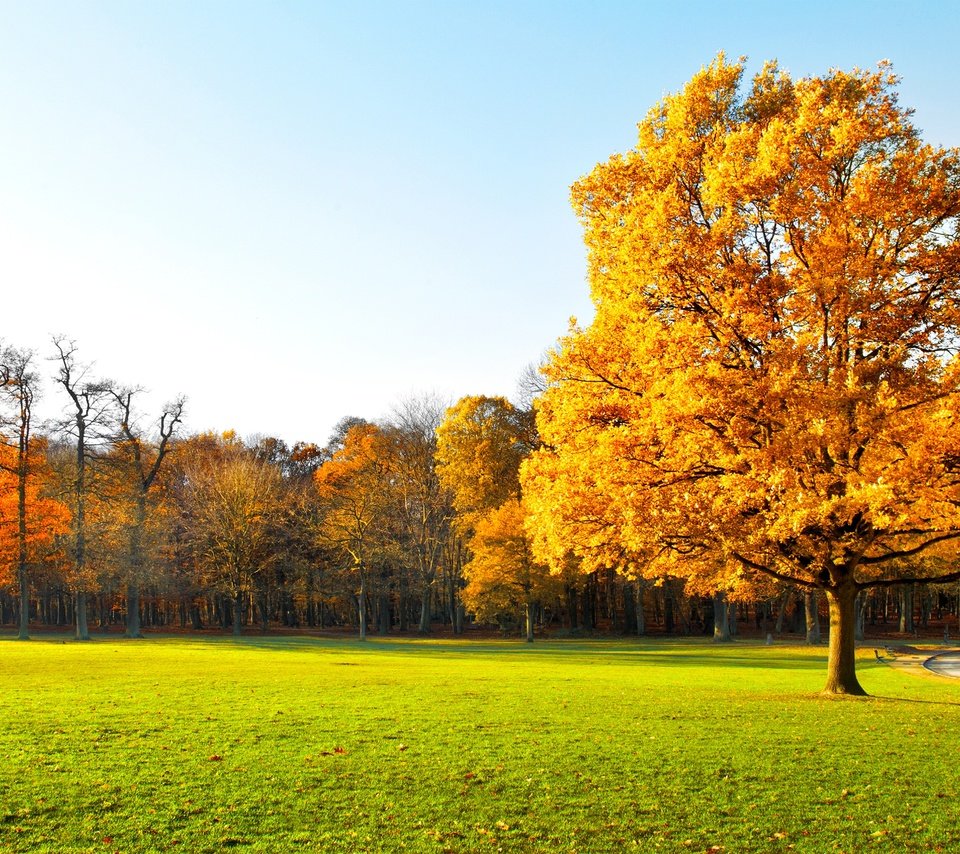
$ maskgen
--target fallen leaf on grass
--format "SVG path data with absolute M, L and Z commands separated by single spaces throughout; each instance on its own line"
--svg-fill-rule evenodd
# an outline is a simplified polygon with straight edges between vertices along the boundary
M 223 757 L 221 755 L 215 754 L 208 757 L 208 761 L 217 762 L 223 761 Z

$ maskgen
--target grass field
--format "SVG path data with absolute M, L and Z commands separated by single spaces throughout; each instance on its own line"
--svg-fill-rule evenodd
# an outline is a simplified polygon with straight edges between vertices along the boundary
M 867 657 L 860 660 L 860 680 L 874 698 L 829 700 L 816 696 L 824 680 L 825 649 L 674 641 L 518 643 L 244 638 L 240 640 L 153 638 L 137 642 L 105 637 L 85 645 L 56 639 L 0 640 L 0 851 L 394 851 L 767 851 L 956 850 L 960 843 L 960 776 L 956 748 L 960 726 L 960 683 L 896 671 Z

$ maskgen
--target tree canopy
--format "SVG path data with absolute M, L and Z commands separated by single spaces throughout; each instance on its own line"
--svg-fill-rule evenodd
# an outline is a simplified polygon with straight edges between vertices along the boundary
M 957 151 L 926 145 L 897 99 L 896 80 L 888 65 L 795 80 L 771 62 L 746 84 L 743 64 L 720 57 L 652 109 L 640 124 L 637 148 L 601 164 L 573 186 L 572 199 L 584 228 L 595 317 L 587 328 L 573 328 L 547 366 L 549 386 L 540 404 L 538 426 L 545 445 L 525 466 L 525 486 L 538 555 L 558 565 L 571 550 L 589 564 L 671 571 L 696 578 L 718 573 L 728 581 L 754 573 L 825 591 L 831 606 L 829 692 L 862 693 L 854 671 L 853 607 L 859 589 L 916 578 L 958 578 L 939 562 L 943 547 L 960 535 L 960 425 L 957 420 L 958 392 L 960 158 Z

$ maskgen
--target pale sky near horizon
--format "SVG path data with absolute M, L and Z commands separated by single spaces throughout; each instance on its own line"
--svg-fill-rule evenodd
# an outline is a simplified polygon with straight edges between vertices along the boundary
M 751 72 L 772 57 L 797 77 L 891 60 L 902 79 L 900 95 L 930 143 L 960 145 L 956 44 L 960 43 L 960 2 L 761 2 L 281 2 L 0 0 L 0 275 L 4 296 L 0 339 L 35 351 L 45 374 L 52 334 L 73 338 L 98 375 L 149 388 L 148 409 L 181 393 L 188 395 L 187 430 L 227 430 L 323 443 L 343 415 L 381 419 L 405 397 L 430 393 L 452 401 L 466 394 L 514 394 L 518 376 L 566 331 L 569 317 L 590 318 L 581 232 L 568 203 L 568 186 L 600 160 L 634 145 L 636 124 L 657 100 L 676 89 L 720 51 L 748 58 Z M 43 412 L 55 411 L 61 399 L 50 389 Z

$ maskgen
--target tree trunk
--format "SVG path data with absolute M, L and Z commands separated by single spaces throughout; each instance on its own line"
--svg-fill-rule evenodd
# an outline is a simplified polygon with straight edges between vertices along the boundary
M 234 597 L 233 607 L 232 634 L 236 637 L 241 636 L 242 632 L 243 593 L 238 591 Z
M 29 584 L 28 571 L 26 487 L 28 470 L 27 465 L 27 446 L 22 428 L 18 465 L 18 562 L 17 573 L 19 586 L 20 604 L 20 614 L 18 640 L 29 640 Z
M 645 636 L 644 594 L 644 583 L 638 578 L 634 583 L 635 606 L 636 618 L 636 630 L 638 636 Z
M 388 592 L 384 591 L 378 596 L 377 611 L 377 618 L 378 634 L 385 635 L 389 634 L 391 627 L 390 600 L 390 596 Z
M 29 608 L 30 604 L 29 595 L 29 580 L 25 560 L 21 560 L 18 569 L 19 592 L 20 604 L 19 627 L 18 639 L 23 640 L 29 640 Z
M 430 634 L 431 603 L 432 593 L 430 585 L 426 585 L 421 596 L 421 611 L 418 632 L 421 634 Z
M 360 573 L 360 590 L 358 598 L 359 634 L 359 640 L 365 641 L 367 638 L 366 601 L 366 590 L 365 573 L 361 568 Z
M 264 590 L 261 595 L 260 600 L 261 626 L 261 632 L 266 635 L 269 631 L 269 621 L 270 615 L 269 598 L 269 594 Z
M 140 591 L 137 583 L 131 580 L 127 586 L 126 609 L 126 627 L 125 636 L 128 638 L 142 638 L 140 618 Z
M 864 641 L 864 624 L 867 601 L 867 596 L 866 591 L 861 591 L 856 598 L 855 611 L 856 609 L 855 641 Z
M 840 587 L 825 589 L 829 604 L 830 620 L 828 669 L 827 681 L 822 693 L 865 696 L 866 693 L 857 680 L 855 660 L 856 600 L 857 590 L 851 582 Z
M 525 636 L 526 643 L 534 643 L 534 611 L 535 607 L 534 602 L 528 599 L 526 605 L 525 623 L 526 627 Z
M 786 613 L 786 608 L 790 593 L 789 589 L 783 591 L 778 601 L 778 613 L 774 631 L 778 635 L 782 634 Z
M 713 599 L 714 615 L 714 623 L 713 638 L 714 642 L 727 642 L 731 641 L 728 612 L 728 605 L 726 594 L 722 592 L 714 593 Z
M 914 590 L 913 585 L 903 585 L 900 589 L 900 608 L 899 631 L 903 633 L 911 633 L 915 630 L 914 621 Z
M 75 617 L 76 623 L 76 639 L 82 641 L 88 641 L 90 638 L 87 617 L 87 596 L 86 591 L 82 590 L 77 592 L 76 597 Z
M 818 596 L 816 591 L 807 591 L 804 595 L 805 621 L 806 627 L 806 643 L 809 645 L 816 645 L 820 643 L 821 639 Z

